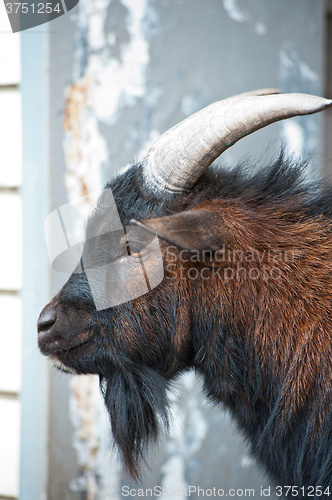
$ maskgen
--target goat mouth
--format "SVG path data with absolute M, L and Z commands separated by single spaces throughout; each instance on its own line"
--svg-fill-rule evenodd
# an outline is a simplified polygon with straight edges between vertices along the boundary
M 42 353 L 47 356 L 56 358 L 60 357 L 63 358 L 75 351 L 85 347 L 86 345 L 94 343 L 93 342 L 93 340 L 89 339 L 85 341 L 84 341 L 72 346 L 62 347 L 57 345 L 58 341 L 53 342 L 53 346 L 52 343 L 47 349 L 47 346 L 42 346 L 40 345 L 39 347 Z
M 79 373 L 76 371 L 72 368 L 66 365 L 61 361 L 54 355 L 49 355 L 49 359 L 54 367 L 63 372 L 72 374 L 76 375 Z
M 56 356 L 65 356 L 68 354 L 70 354 L 75 351 L 85 347 L 85 346 L 89 344 L 91 345 L 93 342 L 91 339 L 84 341 L 76 345 L 65 348 L 57 349 L 58 350 L 54 350 L 49 354 Z
M 90 358 L 92 352 L 92 358 L 94 357 L 93 354 L 99 343 L 91 339 L 80 343 L 80 344 L 64 349 L 58 349 L 57 351 L 53 351 L 48 356 L 49 361 L 53 364 L 54 367 L 63 372 L 77 375 L 98 373 L 98 367 L 95 367 Z

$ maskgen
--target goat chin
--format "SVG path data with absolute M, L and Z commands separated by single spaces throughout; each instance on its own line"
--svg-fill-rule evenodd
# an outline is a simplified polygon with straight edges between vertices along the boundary
M 65 365 L 53 355 L 50 355 L 48 358 L 53 366 L 60 370 L 60 371 L 73 374 L 74 375 L 78 375 L 78 374 L 74 369 L 70 368 Z

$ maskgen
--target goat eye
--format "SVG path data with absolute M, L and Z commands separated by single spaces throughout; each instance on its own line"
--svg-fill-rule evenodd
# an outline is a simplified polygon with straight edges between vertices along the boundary
M 136 246 L 134 242 L 129 242 L 127 238 L 127 235 L 125 235 L 121 240 L 123 245 L 126 249 L 126 253 L 130 256 L 132 257 L 139 258 L 140 254 L 140 247 L 137 243 Z
M 155 236 L 148 233 L 140 228 L 133 226 L 128 226 L 126 235 L 125 235 L 128 252 L 129 255 L 135 258 L 143 258 L 148 252 L 147 248 L 153 240 Z
M 83 255 L 83 263 L 85 269 L 92 269 L 97 267 L 106 265 L 128 254 L 127 249 L 126 242 L 122 240 L 123 232 L 121 231 L 110 233 L 106 233 L 90 239 L 86 240 Z
M 135 258 L 142 258 L 147 252 L 145 248 L 140 248 L 141 245 L 138 244 L 136 245 L 132 243 L 127 243 L 127 245 L 128 255 L 129 255 Z
M 140 256 L 140 252 L 130 251 L 130 248 L 128 251 L 130 256 L 134 257 L 135 258 L 139 258 Z

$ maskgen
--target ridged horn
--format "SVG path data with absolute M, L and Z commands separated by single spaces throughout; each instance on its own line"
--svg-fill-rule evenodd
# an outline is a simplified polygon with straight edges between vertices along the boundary
M 147 182 L 157 185 L 159 189 L 171 191 L 189 191 L 198 179 L 211 163 L 226 150 L 242 138 L 272 123 L 295 116 L 311 114 L 325 109 L 331 105 L 332 101 L 319 97 L 306 94 L 283 94 L 275 89 L 263 89 L 238 95 L 212 104 L 192 115 L 167 131 L 152 146 L 145 157 L 143 165 L 144 173 Z

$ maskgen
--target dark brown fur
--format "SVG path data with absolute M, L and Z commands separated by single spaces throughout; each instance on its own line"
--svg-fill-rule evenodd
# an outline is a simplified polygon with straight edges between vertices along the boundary
M 157 195 L 144 185 L 138 165 L 116 179 L 111 185 L 124 226 L 133 218 L 141 220 L 147 230 L 158 234 L 162 245 L 165 275 L 161 284 L 143 296 L 125 304 L 102 311 L 96 311 L 85 275 L 73 275 L 55 299 L 44 311 L 53 314 L 54 323 L 41 326 L 40 349 L 77 373 L 99 373 L 114 436 L 128 470 L 133 477 L 139 477 L 138 462 L 149 440 L 156 438 L 158 429 L 157 414 L 161 414 L 167 424 L 167 390 L 169 382 L 179 373 L 192 368 L 202 375 L 207 396 L 229 409 L 248 440 L 253 455 L 278 484 L 327 487 L 332 480 L 332 274 L 332 251 L 331 192 L 306 184 L 302 177 L 302 167 L 293 167 L 282 155 L 273 166 L 250 177 L 243 166 L 231 172 L 211 171 L 203 175 L 189 195 Z M 120 404 L 115 402 L 118 394 L 123 394 Z

